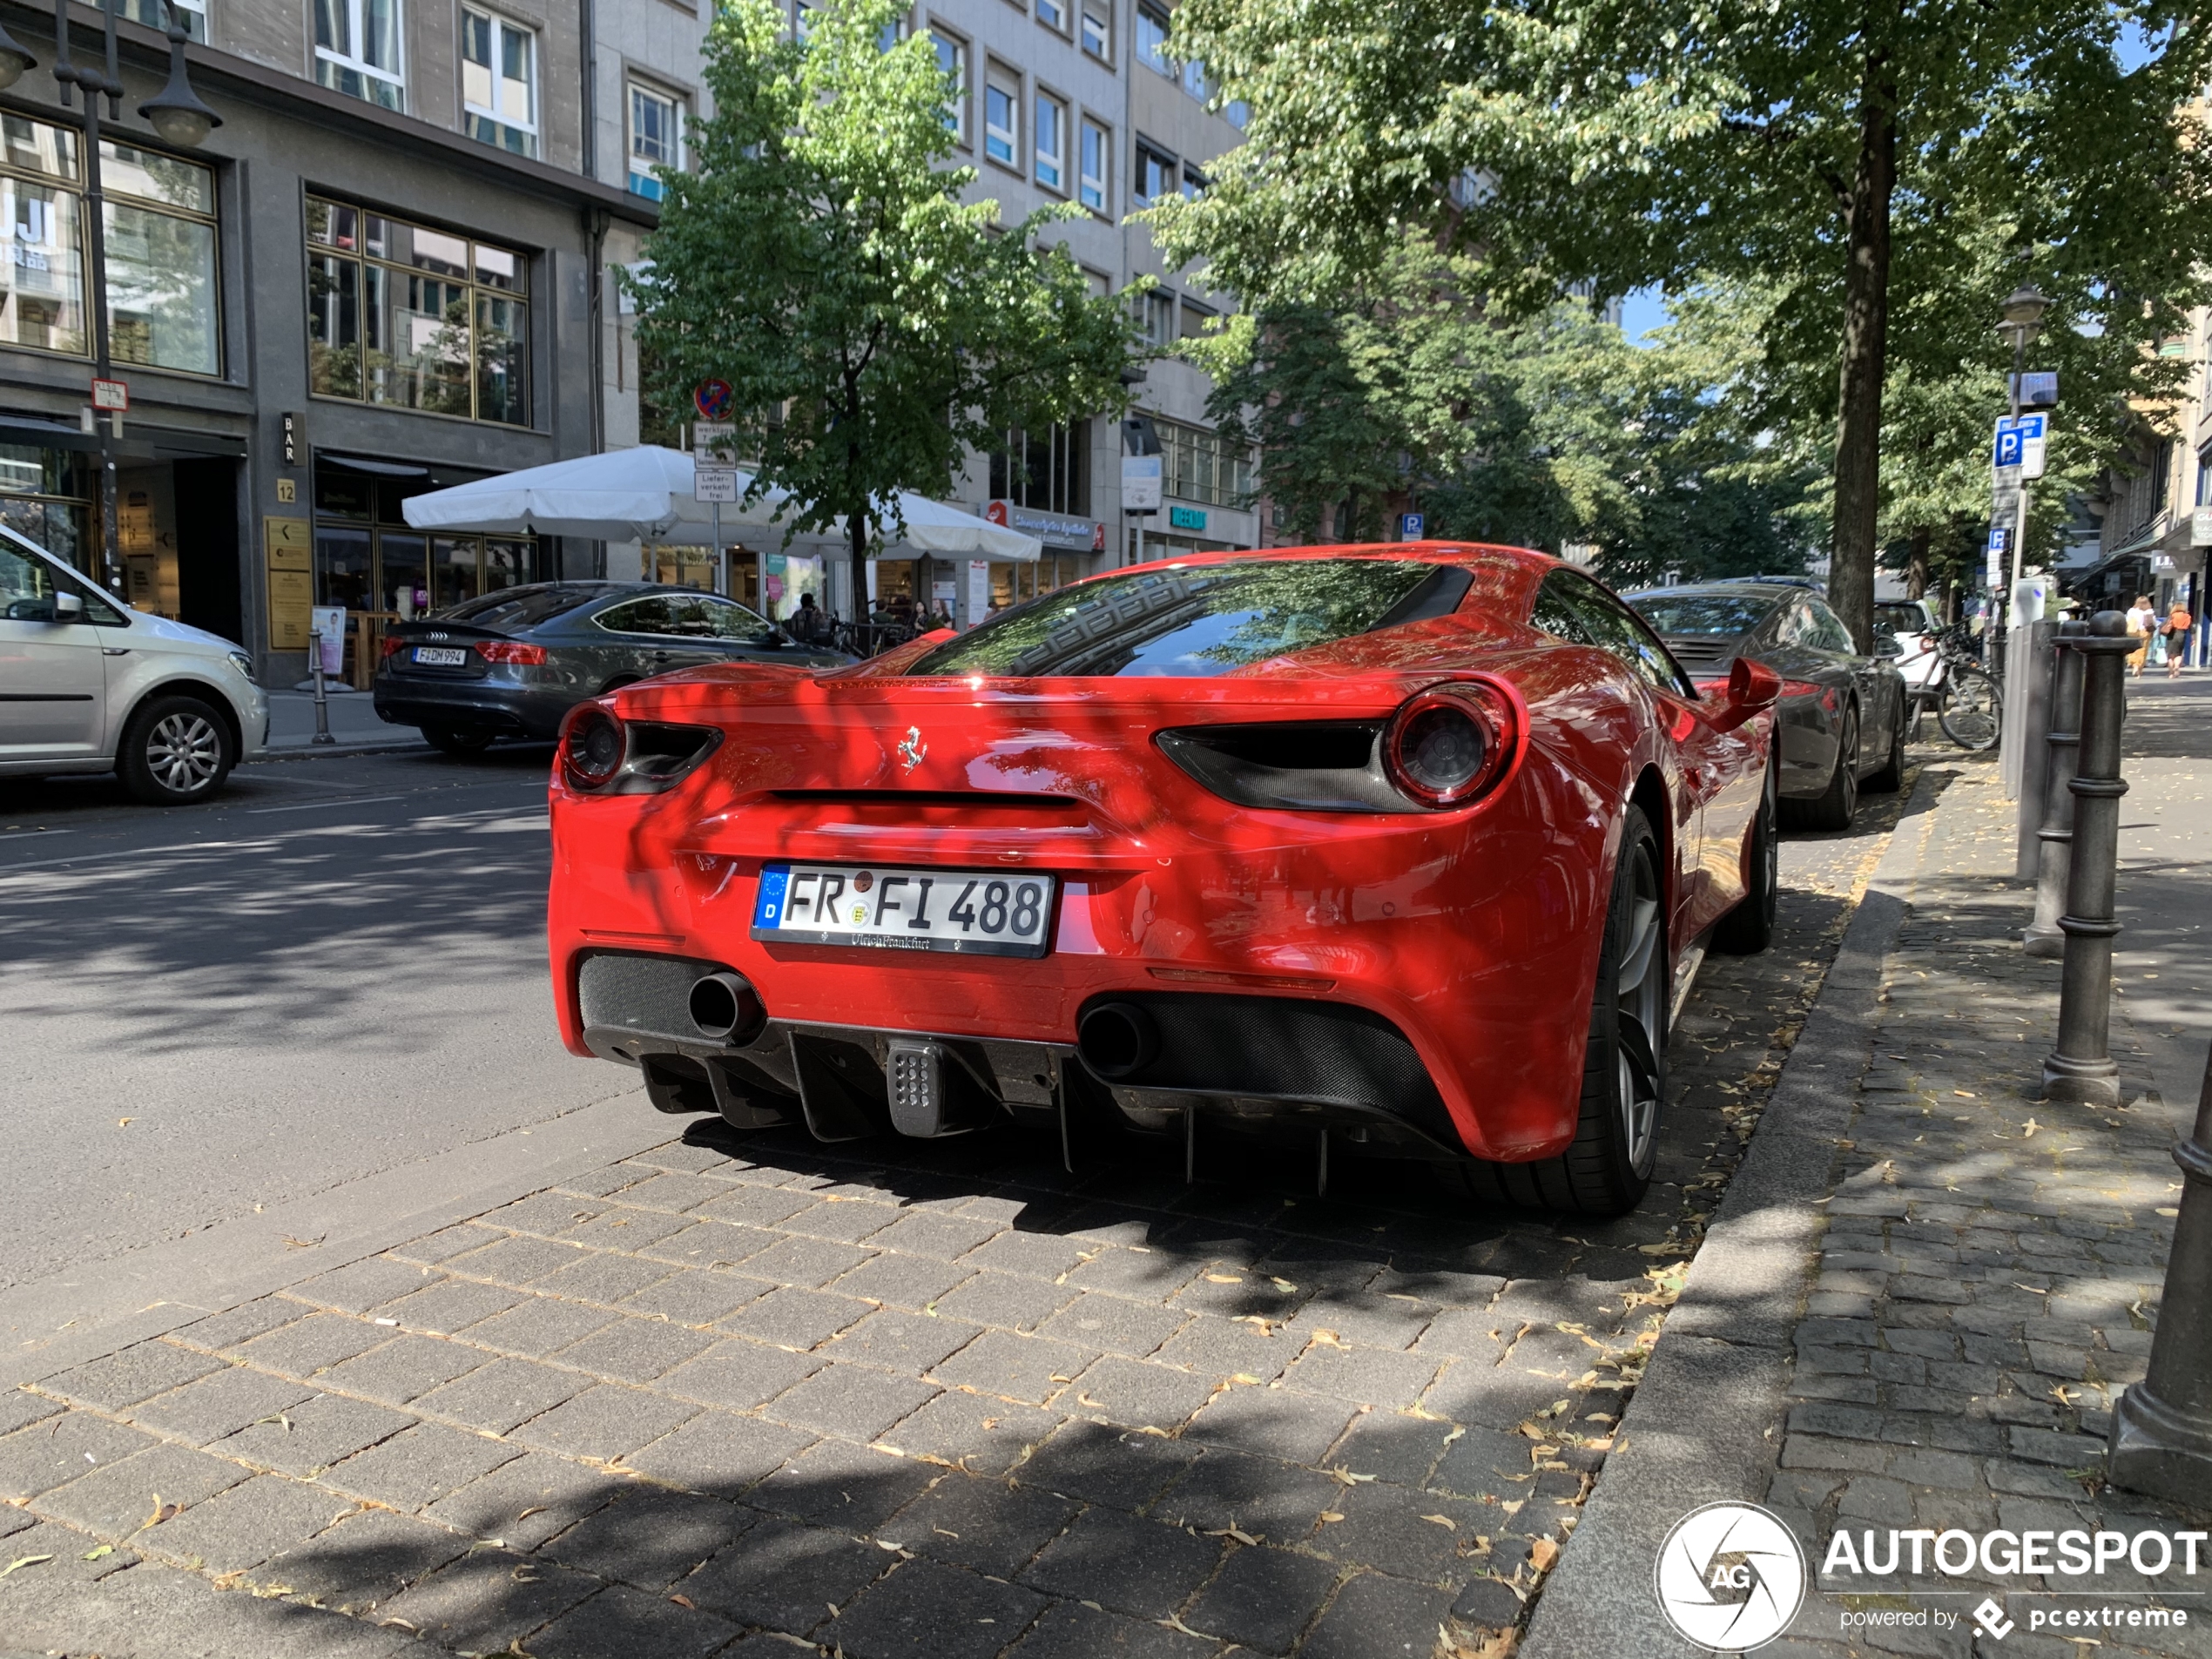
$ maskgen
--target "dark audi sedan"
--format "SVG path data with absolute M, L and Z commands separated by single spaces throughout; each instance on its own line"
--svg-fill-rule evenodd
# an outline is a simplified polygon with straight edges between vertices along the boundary
M 1648 590 L 1622 597 L 1649 622 L 1702 690 L 1725 681 L 1730 664 L 1740 655 L 1767 664 L 1784 679 L 1783 694 L 1777 705 L 1780 794 L 1786 818 L 1807 828 L 1844 829 L 1852 822 L 1860 788 L 1888 793 L 1902 786 L 1908 701 L 1903 679 L 1892 659 L 1895 642 L 1884 633 L 1876 643 L 1893 649 L 1877 657 L 1857 653 L 1847 628 L 1813 590 L 1762 580 L 1705 583 Z
M 797 644 L 769 621 L 735 601 L 695 590 L 645 583 L 566 582 L 518 586 L 471 600 L 426 617 L 391 624 L 374 685 L 374 706 L 385 721 L 419 727 L 428 742 L 449 753 L 478 752 L 500 737 L 553 739 L 569 710 L 580 701 L 665 671 L 719 662 L 750 661 L 806 668 L 839 667 L 854 659 L 837 651 Z

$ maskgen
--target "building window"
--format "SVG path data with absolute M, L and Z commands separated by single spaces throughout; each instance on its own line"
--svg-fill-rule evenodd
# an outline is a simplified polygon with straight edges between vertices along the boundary
M 994 71 L 987 78 L 985 91 L 985 146 L 987 156 L 1010 167 L 1017 167 L 1020 98 L 1018 84 Z
M 934 35 L 938 67 L 951 86 L 946 110 L 946 125 L 962 147 L 970 144 L 968 105 L 969 102 L 968 57 L 967 44 L 939 31 Z
M 1177 302 L 1173 293 L 1155 289 L 1143 295 L 1142 334 L 1149 344 L 1163 350 L 1172 347 L 1177 341 Z
M 2212 447 L 2198 451 L 2195 498 L 2195 504 L 2200 506 L 2212 505 Z
M 316 79 L 323 86 L 396 111 L 405 109 L 400 0 L 314 0 Z
M 1080 164 L 1080 199 L 1084 206 L 1110 217 L 1109 198 L 1111 136 L 1108 129 L 1087 118 L 1082 124 Z
M 1190 96 L 1203 104 L 1210 100 L 1213 94 L 1214 87 L 1205 65 L 1196 58 L 1182 64 L 1181 78 L 1184 89 Z
M 1182 334 L 1184 338 L 1203 338 L 1207 333 L 1208 325 L 1217 314 L 1210 308 L 1197 304 L 1185 298 L 1182 309 Z
M 1140 204 L 1148 205 L 1154 199 L 1175 194 L 1178 189 L 1179 170 L 1175 158 L 1168 153 L 1141 139 L 1136 145 L 1135 153 L 1135 174 L 1132 184 L 1134 197 Z
M 1067 17 L 1063 0 L 1035 0 L 1035 14 L 1039 23 L 1064 35 L 1067 30 Z
M 1163 494 L 1181 500 L 1227 508 L 1239 508 L 1248 503 L 1253 489 L 1253 471 L 1250 452 L 1231 448 L 1217 432 L 1155 420 L 1163 453 Z
M 1051 97 L 1040 95 L 1035 101 L 1035 179 L 1038 184 L 1057 192 L 1064 190 L 1068 119 L 1066 106 Z
M 1182 168 L 1181 192 L 1184 197 L 1193 201 L 1202 199 L 1210 187 L 1210 179 L 1197 168 L 1186 164 Z
M 108 314 L 113 356 L 120 362 L 209 375 L 220 373 L 216 206 L 212 172 L 204 166 L 125 144 L 102 141 Z M 0 116 L 0 343 L 80 357 L 89 354 L 80 137 L 73 132 L 12 115 Z
M 1112 35 L 1109 0 L 1082 0 L 1082 44 L 1084 51 L 1095 57 L 1110 65 L 1112 62 L 1111 39 Z
M 118 361 L 212 376 L 220 373 L 219 314 L 217 283 L 218 241 L 214 178 L 211 169 L 165 154 L 104 140 L 102 145 L 106 292 L 111 355 Z
M 1086 517 L 1089 516 L 1089 435 L 1088 422 L 1079 421 L 1068 425 L 1055 425 L 1044 433 L 1008 432 L 1005 448 L 990 455 L 990 495 L 1032 509 Z
M 655 169 L 680 170 L 683 165 L 683 106 L 678 98 L 633 83 L 629 89 L 630 124 L 628 188 L 631 192 L 658 202 L 664 198 L 664 185 Z
M 516 426 L 529 426 L 527 257 L 521 253 L 381 215 L 351 205 L 309 199 L 307 217 L 310 380 L 314 394 Z
M 1177 71 L 1167 56 L 1166 44 L 1170 24 L 1167 13 L 1150 4 L 1139 3 L 1136 12 L 1136 52 L 1139 60 L 1156 71 L 1171 79 L 1177 78 Z
M 88 576 L 99 568 L 99 547 L 92 530 L 95 498 L 99 491 L 96 456 L 76 451 L 0 443 L 0 522 Z
M 118 10 L 121 16 L 154 30 L 166 31 L 170 14 L 160 0 L 123 0 Z M 206 16 L 206 0 L 172 0 L 175 12 L 191 40 L 205 44 L 209 39 Z
M 519 155 L 536 157 L 539 149 L 535 96 L 535 35 L 531 31 L 488 14 L 464 8 L 462 75 L 466 132 L 469 137 Z
M 1232 100 L 1224 105 L 1221 112 L 1231 126 L 1241 132 L 1248 126 L 1250 116 L 1249 105 L 1241 100 Z

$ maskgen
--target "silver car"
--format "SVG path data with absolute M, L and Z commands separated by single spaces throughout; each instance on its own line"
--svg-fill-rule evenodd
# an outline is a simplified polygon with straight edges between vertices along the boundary
M 115 772 L 134 797 L 153 805 L 179 805 L 201 799 L 219 790 L 237 762 L 262 754 L 268 736 L 268 700 L 253 678 L 251 658 L 236 644 L 179 622 L 130 609 L 27 538 L 0 524 L 0 777 Z

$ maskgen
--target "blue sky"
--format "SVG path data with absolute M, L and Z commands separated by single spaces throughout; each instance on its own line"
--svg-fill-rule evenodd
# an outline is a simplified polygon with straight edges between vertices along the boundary
M 1663 325 L 1667 320 L 1660 291 L 1656 287 L 1637 290 L 1626 296 L 1622 304 L 1622 328 L 1630 343 L 1645 345 L 1644 334 Z M 2116 53 L 2123 70 L 2131 71 L 2148 61 L 2155 54 L 2153 44 L 2137 24 L 2122 24 L 2116 44 Z

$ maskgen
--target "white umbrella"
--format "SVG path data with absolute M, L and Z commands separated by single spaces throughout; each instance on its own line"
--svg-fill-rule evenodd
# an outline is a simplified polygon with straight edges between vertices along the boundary
M 418 529 L 497 534 L 543 534 L 595 540 L 661 542 L 708 538 L 714 507 L 694 499 L 692 457 L 659 446 L 638 446 L 511 472 L 415 496 L 402 505 L 407 523 Z M 774 491 L 750 507 L 723 506 L 723 527 L 771 527 L 792 499 L 782 491 Z M 752 481 L 741 472 L 738 485 L 741 495 Z
M 603 541 L 703 544 L 711 540 L 716 509 L 695 500 L 692 457 L 660 446 L 637 446 L 504 474 L 411 497 L 402 506 L 407 523 L 417 529 L 491 534 L 543 534 Z M 1039 540 L 910 492 L 896 498 L 906 531 L 897 541 L 872 547 L 874 556 L 968 557 L 1033 562 L 1041 556 Z M 774 489 L 750 506 L 724 505 L 718 516 L 721 528 L 781 530 L 793 497 Z M 823 556 L 846 545 L 841 519 L 833 529 L 796 535 L 791 544 Z M 741 496 L 752 484 L 752 475 L 739 470 L 737 485 Z

